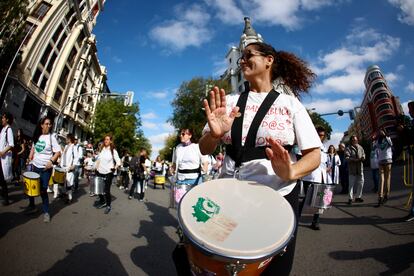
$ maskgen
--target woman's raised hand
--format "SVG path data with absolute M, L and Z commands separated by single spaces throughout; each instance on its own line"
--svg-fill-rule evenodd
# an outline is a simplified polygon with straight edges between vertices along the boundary
M 211 92 L 210 90 L 210 105 L 206 99 L 203 102 L 204 108 L 210 130 L 210 135 L 214 138 L 221 138 L 224 134 L 230 130 L 233 122 L 239 110 L 239 107 L 234 107 L 229 115 L 227 114 L 226 109 L 226 100 L 225 93 L 224 89 L 219 89 L 216 85 Z
M 270 160 L 274 171 L 280 178 L 286 181 L 294 179 L 294 171 L 291 163 L 291 159 L 288 151 L 277 141 L 272 138 L 268 137 L 265 139 L 270 146 L 270 148 L 266 148 L 266 152 L 267 156 Z

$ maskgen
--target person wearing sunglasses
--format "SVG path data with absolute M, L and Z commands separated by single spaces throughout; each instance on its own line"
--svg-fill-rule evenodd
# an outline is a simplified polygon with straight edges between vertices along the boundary
M 298 218 L 298 196 L 299 188 L 296 184 L 298 179 L 310 173 L 319 166 L 321 142 L 306 109 L 300 102 L 298 98 L 300 94 L 307 91 L 310 87 L 315 75 L 307 66 L 305 62 L 293 54 L 282 51 L 277 51 L 270 45 L 259 42 L 253 42 L 242 49 L 241 56 L 238 62 L 244 77 L 248 83 L 246 91 L 227 95 L 224 90 L 214 87 L 210 94 L 210 100 L 204 100 L 204 105 L 207 122 L 199 143 L 202 154 L 212 154 L 220 143 L 226 144 L 226 154 L 224 159 L 220 177 L 255 181 L 268 186 L 279 192 L 289 202 Z M 295 233 L 287 248 L 286 253 L 273 259 L 262 275 L 288 275 L 292 267 L 295 248 L 297 225 L 295 225 Z M 292 148 L 296 143 L 303 157 L 298 162 Z
M 202 155 L 199 148 L 198 144 L 192 142 L 193 132 L 191 129 L 184 129 L 186 128 L 180 130 L 180 139 L 181 143 L 176 147 L 175 153 L 173 157 L 172 174 L 175 174 L 176 182 L 177 187 L 183 187 L 180 185 L 188 185 L 193 186 L 202 183 L 202 171 L 207 173 L 208 162 L 207 157 Z M 181 198 L 188 189 L 178 189 L 175 193 L 175 199 L 178 204 Z

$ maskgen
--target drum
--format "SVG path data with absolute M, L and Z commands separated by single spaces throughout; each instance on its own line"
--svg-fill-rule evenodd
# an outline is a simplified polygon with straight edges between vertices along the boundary
M 185 247 L 193 275 L 260 275 L 273 258 L 277 258 L 277 255 L 283 253 L 294 233 L 296 220 L 294 213 L 290 205 L 284 197 L 271 188 L 251 181 L 241 181 L 233 179 L 219 179 L 209 181 L 208 184 L 198 185 L 191 189 L 181 200 L 178 210 L 178 220 L 183 232 Z
M 311 197 L 310 202 L 310 206 L 315 208 L 322 209 L 327 209 L 331 207 L 332 197 L 333 199 L 333 193 L 335 189 L 335 185 L 333 184 L 312 183 L 312 188 L 309 189 L 308 194 L 309 192 Z
M 94 193 L 98 195 L 100 194 L 104 194 L 104 190 L 105 180 L 103 177 L 99 176 L 95 176 L 94 179 Z
M 65 184 L 66 177 L 66 173 L 65 169 L 59 167 L 55 167 L 54 169 L 53 178 L 54 183 L 60 184 L 61 185 Z
M 23 175 L 24 188 L 25 194 L 32 197 L 39 196 L 40 194 L 40 175 L 34 172 L 24 172 Z
M 165 183 L 165 176 L 163 175 L 155 175 L 154 179 L 154 183 L 156 184 L 160 184 L 164 185 Z

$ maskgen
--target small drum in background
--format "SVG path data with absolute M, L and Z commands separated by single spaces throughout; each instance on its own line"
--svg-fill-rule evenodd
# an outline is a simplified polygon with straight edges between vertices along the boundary
M 312 207 L 320 209 L 326 209 L 331 208 L 331 204 L 335 187 L 335 186 L 336 185 L 332 184 L 312 183 L 311 187 L 310 187 L 308 192 L 310 197 L 309 205 Z
M 170 205 L 171 208 L 177 209 L 180 202 L 183 196 L 196 185 L 180 185 L 175 183 L 172 187 L 171 189 L 172 197 Z
M 166 179 L 165 181 L 165 176 L 163 175 L 158 175 L 156 174 L 154 178 L 154 188 L 156 188 L 157 183 L 158 185 L 162 185 L 163 189 L 165 184 Z
M 296 221 L 294 213 L 290 205 L 284 197 L 271 188 L 252 181 L 241 181 L 233 179 L 216 179 L 204 185 L 198 185 L 185 194 L 179 205 L 178 220 L 183 232 L 185 247 L 193 275 L 260 275 L 273 258 L 277 258 L 277 255 L 283 253 L 294 233 Z
M 54 169 L 53 178 L 54 183 L 60 184 L 61 185 L 65 184 L 66 177 L 66 173 L 65 169 L 59 167 L 55 167 Z
M 104 194 L 104 185 L 105 179 L 103 177 L 99 176 L 95 176 L 94 179 L 94 194 L 98 195 L 103 194 Z
M 35 197 L 40 195 L 40 175 L 34 172 L 24 172 L 23 175 L 24 191 L 26 195 L 33 197 Z

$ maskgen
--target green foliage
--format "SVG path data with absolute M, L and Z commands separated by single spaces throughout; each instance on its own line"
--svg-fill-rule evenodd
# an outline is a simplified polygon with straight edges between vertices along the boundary
M 0 3 L 0 69 L 0 75 L 5 74 L 10 65 L 13 58 L 20 45 L 25 34 L 23 32 L 25 24 L 26 19 L 28 14 L 27 7 L 28 1 L 2 0 Z M 19 60 L 14 62 L 14 66 L 18 64 Z
M 170 135 L 166 138 L 164 149 L 163 147 L 159 152 L 161 158 L 167 161 L 172 161 L 173 150 L 179 142 L 180 141 L 178 136 L 174 134 Z
M 228 82 L 220 80 L 207 79 L 199 77 L 201 78 L 194 78 L 188 82 L 183 82 L 178 90 L 175 98 L 172 103 L 173 109 L 173 115 L 169 120 L 176 129 L 188 128 L 193 130 L 194 134 L 193 137 L 194 141 L 198 141 L 201 136 L 202 129 L 206 123 L 206 119 L 202 104 L 202 100 L 206 98 L 206 92 L 210 91 L 212 86 L 217 86 L 230 92 L 230 86 Z
M 321 117 L 321 115 L 315 112 L 309 112 L 308 110 L 308 112 L 313 123 L 315 127 L 321 126 L 322 127 L 325 129 L 326 139 L 328 139 L 329 141 L 332 131 L 332 129 L 330 125 L 326 120 Z
M 100 142 L 106 134 L 112 134 L 113 136 L 115 145 L 120 152 L 127 150 L 133 154 L 141 148 L 145 148 L 149 153 L 151 150 L 151 146 L 148 140 L 143 135 L 142 131 L 138 130 L 141 125 L 141 121 L 139 113 L 139 107 L 138 103 L 134 104 L 131 106 L 124 106 L 123 99 L 118 99 L 108 98 L 100 101 L 97 105 L 94 120 L 95 125 L 94 134 L 94 143 Z

